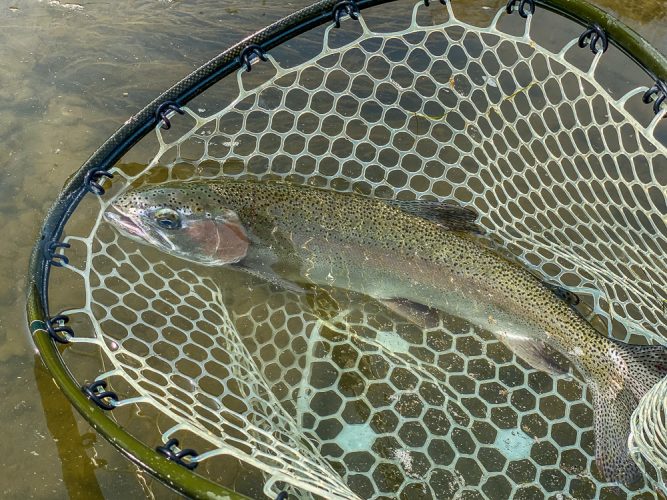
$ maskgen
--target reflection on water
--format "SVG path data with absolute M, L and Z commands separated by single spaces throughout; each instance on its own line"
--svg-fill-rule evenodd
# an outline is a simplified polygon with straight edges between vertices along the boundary
M 103 1 L 75 4 L 29 0 L 22 2 L 0 2 L 0 60 L 4 65 L 0 77 L 0 135 L 4 154 L 0 160 L 0 211 L 4 228 L 0 274 L 0 374 L 2 381 L 0 416 L 12 431 L 4 437 L 0 491 L 11 497 L 75 497 L 83 491 L 97 491 L 101 495 L 143 493 L 144 485 L 132 466 L 99 437 L 92 446 L 83 446 L 91 430 L 75 415 L 67 412 L 66 402 L 57 399 L 48 376 L 36 365 L 25 327 L 23 282 L 29 254 L 45 213 L 64 180 L 129 116 L 168 86 L 230 44 L 287 13 L 312 3 L 308 0 L 297 0 L 279 3 L 230 0 L 224 3 L 208 0 L 187 2 L 147 0 Z M 667 26 L 664 0 L 597 0 L 597 4 L 617 14 L 661 50 L 667 50 Z M 474 19 L 480 11 L 475 6 L 461 18 Z M 494 9 L 505 1 L 487 1 L 483 4 Z M 162 497 L 169 493 L 153 485 Z M 68 437 L 73 441 L 66 445 L 61 442 Z

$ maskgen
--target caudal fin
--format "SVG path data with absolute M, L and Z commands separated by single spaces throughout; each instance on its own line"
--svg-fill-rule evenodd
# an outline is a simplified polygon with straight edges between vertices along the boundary
M 615 360 L 613 373 L 606 373 L 601 375 L 602 380 L 597 380 L 590 384 L 593 396 L 594 423 L 596 442 L 596 463 L 607 481 L 618 481 L 628 485 L 638 481 L 643 475 L 628 453 L 628 438 L 630 431 L 630 418 L 640 399 L 647 391 L 667 374 L 667 348 L 660 346 L 644 346 L 630 345 L 614 341 L 610 350 Z

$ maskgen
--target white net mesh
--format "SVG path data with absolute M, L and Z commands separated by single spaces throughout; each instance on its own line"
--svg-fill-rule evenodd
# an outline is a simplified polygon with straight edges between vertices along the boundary
M 650 492 L 649 485 L 629 488 L 604 482 L 594 466 L 592 411 L 586 387 L 572 378 L 555 378 L 527 367 L 491 335 L 454 318 L 442 317 L 439 327 L 421 331 L 368 299 L 323 289 L 308 299 L 235 271 L 197 268 L 122 239 L 100 219 L 113 197 L 104 197 L 90 233 L 78 236 L 70 223 L 67 242 L 85 247 L 78 266 L 74 258 L 65 271 L 83 278 L 86 305 L 66 312 L 88 318 L 95 334 L 72 341 L 98 347 L 112 367 L 101 375 L 124 397 L 119 404 L 167 420 L 163 440 L 178 435 L 183 446 L 202 443 L 197 460 L 209 475 L 248 494 L 258 494 L 257 483 L 270 496 L 287 486 L 295 496 L 449 498 L 465 492 L 491 498 L 535 498 L 562 493 L 577 498 Z M 238 74 L 238 92 L 232 102 L 211 115 L 193 107 L 174 119 L 173 130 L 156 129 L 157 150 L 149 167 L 115 169 L 114 196 L 138 182 L 195 177 L 276 178 L 381 197 L 453 199 L 481 213 L 480 223 L 512 253 L 543 276 L 579 294 L 610 334 L 624 340 L 661 341 L 667 332 L 664 320 L 667 234 L 666 223 L 667 152 L 658 138 L 660 115 L 644 124 L 627 110 L 647 88 L 634 88 L 615 99 L 595 78 L 606 56 L 590 57 L 584 68 L 570 59 L 576 40 L 554 53 L 531 40 L 531 16 L 518 35 L 502 30 L 500 12 L 490 26 L 481 28 L 459 21 L 448 4 L 444 22 L 435 21 L 417 4 L 410 25 L 394 32 L 375 32 L 361 18 L 342 43 L 336 30 L 324 29 L 322 51 L 297 67 L 282 67 L 275 58 Z M 666 435 L 644 433 L 636 451 L 653 461 L 646 448 Z M 661 389 L 654 404 L 662 405 Z

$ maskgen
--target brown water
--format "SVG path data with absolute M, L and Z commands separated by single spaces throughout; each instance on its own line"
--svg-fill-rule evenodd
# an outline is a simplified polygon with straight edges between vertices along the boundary
M 241 0 L 214 1 L 102 0 L 70 4 L 64 1 L 0 0 L 0 59 L 3 69 L 0 73 L 0 131 L 4 154 L 0 162 L 0 211 L 5 222 L 0 275 L 0 375 L 2 380 L 0 416 L 6 425 L 0 461 L 0 493 L 8 498 L 84 498 L 155 495 L 163 498 L 172 494 L 137 470 L 76 416 L 43 369 L 28 338 L 24 310 L 25 301 L 24 284 L 29 254 L 47 210 L 65 179 L 128 117 L 177 80 L 231 44 L 284 15 L 311 3 L 305 0 L 286 2 L 248 2 Z M 667 53 L 667 3 L 663 0 L 596 0 L 598 4 L 616 14 L 657 47 Z M 486 1 L 488 5 L 500 6 L 504 1 Z

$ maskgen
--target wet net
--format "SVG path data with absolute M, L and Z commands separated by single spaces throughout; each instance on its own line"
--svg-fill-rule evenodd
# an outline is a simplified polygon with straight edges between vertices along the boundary
M 452 200 L 475 209 L 490 237 L 542 277 L 579 295 L 582 309 L 601 330 L 624 341 L 664 342 L 667 267 L 665 110 L 641 102 L 650 87 L 627 76 L 628 59 L 592 30 L 583 41 L 594 49 L 580 48 L 580 27 L 546 11 L 488 15 L 491 24 L 467 22 L 455 17 L 456 5 L 399 4 L 395 17 L 369 9 L 343 18 L 341 30 L 332 25 L 311 30 L 300 47 L 304 61 L 277 50 L 247 58 L 248 65 L 171 116 L 134 150 L 150 156 L 148 165 L 136 164 L 130 154 L 114 168 L 104 196 L 90 197 L 65 228 L 68 261 L 53 274 L 51 286 L 71 291 L 58 304 L 77 330 L 63 356 L 77 380 L 104 380 L 115 395 L 107 400 L 118 423 L 151 445 L 170 444 L 172 453 L 188 448 L 181 461 L 199 473 L 248 495 L 342 498 L 449 498 L 467 493 L 490 498 L 538 498 L 555 493 L 580 498 L 648 493 L 665 482 L 659 468 L 667 459 L 656 445 L 665 441 L 664 387 L 657 386 L 635 414 L 632 450 L 649 474 L 645 483 L 628 487 L 603 481 L 595 465 L 592 409 L 588 389 L 574 377 L 554 377 L 530 368 L 488 333 L 445 315 L 436 328 L 420 329 L 366 297 L 323 287 L 307 297 L 233 270 L 198 267 L 121 238 L 102 220 L 102 211 L 129 187 L 173 179 L 229 177 L 284 180 L 383 198 Z M 543 41 L 538 28 L 552 22 L 563 25 L 560 35 Z M 107 368 L 99 371 L 99 354 Z

